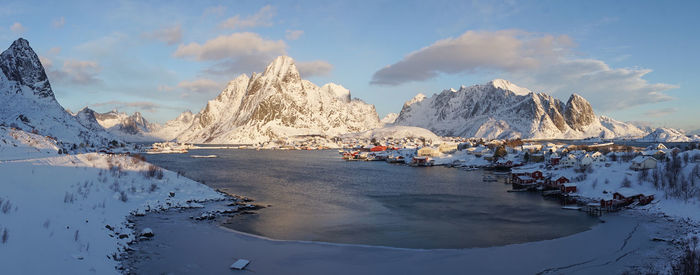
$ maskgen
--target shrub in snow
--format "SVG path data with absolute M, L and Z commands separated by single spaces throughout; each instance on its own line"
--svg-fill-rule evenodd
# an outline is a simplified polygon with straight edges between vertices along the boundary
M 626 177 L 622 180 L 621 187 L 627 187 L 627 188 L 631 187 L 631 183 L 632 184 L 630 180 Z
M 6 243 L 9 237 L 7 228 L 4 228 L 3 231 L 1 238 L 3 244 Z
M 0 199 L 0 205 L 1 205 L 0 209 L 2 212 L 2 213 L 6 214 L 11 210 L 12 206 L 11 202 L 8 200 L 4 200 L 4 203 L 2 199 Z
M 700 274 L 700 253 L 698 253 L 698 243 L 699 241 L 697 236 L 693 236 L 690 241 L 688 241 L 685 249 L 684 254 L 681 258 L 678 263 L 673 266 L 673 274 L 691 274 L 693 275 Z
M 126 192 L 122 191 L 120 191 L 120 195 L 119 199 L 123 202 L 127 202 L 128 200 L 128 198 Z

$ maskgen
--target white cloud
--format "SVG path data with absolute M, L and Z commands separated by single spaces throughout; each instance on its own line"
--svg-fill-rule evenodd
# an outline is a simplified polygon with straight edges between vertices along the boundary
M 301 62 L 296 62 L 296 65 L 302 77 L 308 77 L 322 75 L 326 75 L 332 71 L 333 67 L 330 63 L 322 60 L 315 60 L 317 61 Z
M 156 112 L 157 109 L 167 108 L 168 110 L 173 108 L 163 106 L 152 102 L 143 101 L 139 101 L 129 102 L 112 100 L 112 101 L 103 102 L 91 104 L 89 105 L 93 107 L 98 107 L 109 106 L 109 108 L 114 110 L 125 109 L 133 109 L 137 111 Z
M 409 54 L 398 62 L 381 69 L 374 74 L 370 83 L 384 85 L 398 85 L 406 82 L 427 80 L 442 74 L 481 73 L 504 73 L 522 86 L 543 90 L 557 94 L 567 95 L 573 92 L 579 93 L 590 101 L 596 109 L 610 110 L 669 100 L 672 98 L 662 92 L 678 86 L 660 83 L 649 83 L 642 77 L 652 70 L 633 68 L 611 68 L 603 61 L 592 59 L 579 59 L 571 56 L 571 51 L 575 45 L 567 35 L 557 36 L 536 34 L 515 30 L 489 32 L 485 31 L 479 32 L 469 31 L 456 38 L 441 39 L 429 46 Z
M 302 30 L 286 30 L 286 34 L 285 36 L 287 40 L 296 40 L 300 38 L 304 33 L 304 31 Z
M 221 60 L 229 58 L 234 58 L 255 55 L 280 55 L 285 53 L 286 44 L 281 40 L 274 41 L 265 39 L 254 33 L 244 32 L 242 33 L 234 33 L 230 35 L 223 35 L 207 41 L 203 44 L 193 42 L 186 45 L 180 45 L 173 55 L 180 58 L 189 58 L 200 61 L 207 60 Z
M 275 8 L 270 5 L 266 5 L 254 14 L 242 19 L 240 15 L 236 15 L 227 19 L 220 23 L 220 28 L 235 29 L 251 28 L 261 26 L 272 26 L 273 24 L 272 19 L 275 15 Z
M 59 17 L 61 18 L 56 19 L 52 22 L 52 26 L 55 28 L 60 28 L 64 26 L 65 24 L 65 18 L 63 17 Z
M 183 37 L 181 25 L 178 25 L 173 26 L 160 29 L 149 32 L 145 32 L 141 34 L 141 37 L 148 39 L 154 40 L 158 40 L 166 43 L 170 45 L 176 44 L 182 41 L 182 35 Z
M 44 56 L 40 56 L 40 61 L 42 64 L 51 81 L 54 81 L 60 83 L 68 83 L 80 85 L 87 85 L 100 83 L 103 81 L 96 76 L 101 72 L 101 68 L 97 62 L 69 59 L 64 61 L 61 68 L 54 68 L 54 64 L 52 60 Z
M 204 78 L 200 78 L 190 81 L 184 81 L 180 82 L 177 86 L 189 92 L 201 94 L 208 94 L 214 92 L 218 92 L 223 88 L 223 84 L 217 82 L 213 80 Z
M 655 117 L 660 117 L 665 116 L 676 112 L 679 110 L 676 108 L 671 107 L 667 108 L 664 108 L 651 110 L 647 111 L 644 113 L 646 116 Z
M 15 22 L 15 23 L 11 25 L 9 29 L 13 32 L 16 33 L 22 33 L 26 30 L 24 26 L 20 23 L 19 22 Z
M 266 66 L 268 62 L 280 55 L 284 55 L 286 46 L 285 42 L 281 40 L 268 40 L 261 37 L 257 33 L 244 32 L 220 36 L 200 44 L 195 42 L 184 45 L 180 45 L 173 54 L 174 57 L 183 58 L 198 61 L 219 61 L 204 71 L 210 74 L 229 75 L 235 73 L 248 72 L 262 69 Z

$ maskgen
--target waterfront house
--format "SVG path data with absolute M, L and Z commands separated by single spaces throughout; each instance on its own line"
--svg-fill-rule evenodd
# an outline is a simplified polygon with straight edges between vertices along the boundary
M 573 193 L 577 192 L 577 185 L 574 183 L 565 183 L 561 185 L 560 186 L 562 193 Z
M 437 150 L 433 148 L 429 147 L 422 147 L 424 148 L 420 148 L 417 152 L 417 155 L 420 156 L 436 157 L 440 155 L 440 152 Z

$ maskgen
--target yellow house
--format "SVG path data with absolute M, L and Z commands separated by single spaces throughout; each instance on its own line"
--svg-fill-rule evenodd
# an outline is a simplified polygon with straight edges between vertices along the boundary
M 440 152 L 437 150 L 433 148 L 429 147 L 423 147 L 417 151 L 417 155 L 420 156 L 424 156 L 435 157 L 440 155 Z
M 438 149 L 440 153 L 449 154 L 453 153 L 458 150 L 458 144 L 454 143 L 443 143 L 439 145 Z

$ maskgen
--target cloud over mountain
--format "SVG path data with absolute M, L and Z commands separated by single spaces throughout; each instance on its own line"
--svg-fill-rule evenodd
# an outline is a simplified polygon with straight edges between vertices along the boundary
M 468 31 L 456 38 L 449 38 L 437 41 L 431 45 L 406 55 L 402 60 L 381 69 L 374 73 L 371 83 L 381 85 L 399 85 L 406 82 L 427 80 L 442 74 L 456 74 L 490 72 L 500 72 L 528 86 L 558 94 L 579 93 L 585 96 L 600 110 L 610 110 L 670 100 L 672 98 L 663 92 L 678 86 L 661 83 L 650 83 L 642 78 L 652 70 L 635 68 L 612 68 L 602 60 L 577 58 L 571 53 L 575 45 L 569 37 L 564 35 L 557 36 L 532 33 L 516 30 L 504 30 L 500 31 Z

